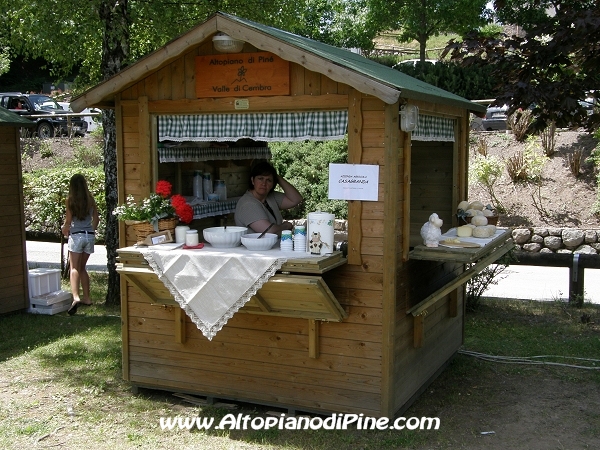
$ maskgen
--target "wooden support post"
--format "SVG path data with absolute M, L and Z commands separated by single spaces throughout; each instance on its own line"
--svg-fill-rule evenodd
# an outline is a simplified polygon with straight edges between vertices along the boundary
M 413 344 L 414 348 L 420 348 L 423 346 L 424 336 L 424 323 L 425 317 L 427 314 L 426 310 L 413 317 L 414 330 L 413 331 L 413 340 L 414 340 Z
M 269 305 L 261 295 L 257 292 L 253 297 L 256 301 L 260 308 L 263 312 L 271 312 L 271 309 Z
M 449 317 L 453 317 L 451 318 L 457 317 L 458 313 L 458 301 L 459 293 L 462 289 L 462 286 L 456 289 L 449 294 Z
M 309 357 L 315 359 L 319 358 L 319 322 L 314 319 L 309 319 L 308 335 L 309 347 Z
M 176 342 L 182 344 L 186 342 L 186 334 L 185 315 L 184 311 L 180 308 L 175 308 L 175 338 Z
M 582 307 L 584 298 L 584 268 L 579 265 L 579 254 L 573 254 L 572 264 L 569 268 L 569 303 L 573 304 L 577 307 Z

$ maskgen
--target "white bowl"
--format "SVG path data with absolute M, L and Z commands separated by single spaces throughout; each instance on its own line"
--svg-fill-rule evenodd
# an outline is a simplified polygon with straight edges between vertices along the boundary
M 246 248 L 250 250 L 261 251 L 268 250 L 276 244 L 278 240 L 278 234 L 266 233 L 262 238 L 258 239 L 259 233 L 250 233 L 242 236 L 241 238 L 241 242 Z
M 245 227 L 230 226 L 226 227 L 213 227 L 204 229 L 203 232 L 204 239 L 214 247 L 217 248 L 230 248 L 239 246 L 241 242 L 241 236 L 247 233 L 248 229 Z

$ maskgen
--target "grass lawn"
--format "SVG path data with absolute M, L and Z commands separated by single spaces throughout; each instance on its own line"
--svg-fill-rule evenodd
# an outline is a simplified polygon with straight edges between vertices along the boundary
M 568 398 L 589 392 L 576 402 L 580 409 L 573 414 L 568 402 L 554 403 L 553 414 L 562 408 L 566 413 L 555 419 L 569 427 L 561 433 L 578 445 L 562 448 L 597 448 L 600 441 L 600 415 L 598 393 L 600 384 L 600 307 L 586 304 L 582 310 L 555 303 L 484 301 L 478 311 L 466 317 L 464 350 L 504 356 L 552 355 L 577 357 L 583 359 L 547 358 L 542 360 L 562 365 L 509 364 L 505 361 L 487 361 L 460 353 L 442 374 L 405 413 L 405 417 L 438 416 L 442 425 L 439 431 L 278 430 L 244 431 L 216 430 L 207 431 L 191 430 L 162 431 L 159 424 L 160 417 L 213 417 L 217 420 L 229 413 L 268 417 L 269 408 L 246 404 L 231 404 L 232 408 L 200 406 L 188 403 L 168 392 L 141 389 L 135 396 L 121 374 L 121 324 L 118 310 L 101 306 L 81 307 L 76 315 L 70 318 L 65 312 L 54 316 L 13 314 L 0 317 L 0 448 L 89 448 L 114 450 L 136 448 L 275 449 L 524 448 L 539 448 L 522 441 L 533 432 L 526 428 L 520 434 L 511 421 L 524 405 L 534 407 L 544 391 L 541 380 L 549 384 L 550 392 L 574 390 Z M 540 417 L 534 429 L 541 433 L 538 442 L 544 443 L 544 436 L 552 436 L 555 417 Z M 92 282 L 94 300 L 104 298 L 105 275 L 95 273 Z M 492 428 L 497 436 L 480 435 Z M 573 368 L 567 365 L 589 367 L 593 370 Z

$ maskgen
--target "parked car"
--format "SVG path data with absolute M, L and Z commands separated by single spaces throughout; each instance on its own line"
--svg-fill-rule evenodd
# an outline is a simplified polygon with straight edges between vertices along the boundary
M 492 106 L 488 107 L 486 113 L 485 118 L 481 122 L 482 129 L 486 131 L 501 130 L 507 130 L 507 117 L 508 105 L 504 105 L 500 107 L 498 106 Z
M 586 111 L 587 115 L 592 115 L 594 111 L 595 106 L 597 106 L 596 100 L 593 96 L 589 96 L 591 97 L 588 97 L 584 100 L 580 100 L 579 103 Z
M 0 106 L 24 117 L 30 118 L 37 123 L 36 130 L 38 137 L 42 138 L 50 138 L 56 135 L 65 135 L 69 133 L 67 117 L 64 115 L 65 111 L 60 106 L 54 99 L 46 95 L 40 94 L 25 94 L 13 92 L 11 93 L 0 93 Z M 87 123 L 80 117 L 72 117 L 70 120 L 73 134 L 77 136 L 81 136 L 85 135 L 87 128 Z M 42 116 L 40 117 L 29 117 L 31 116 Z
M 91 132 L 101 126 L 101 110 L 94 108 L 87 108 L 83 110 L 82 109 L 81 113 L 90 113 L 90 116 L 83 116 L 83 120 L 87 123 L 87 133 Z M 69 111 L 73 111 L 70 107 L 70 102 L 57 102 L 64 110 Z
M 400 61 L 393 66 L 391 67 L 394 68 L 398 68 L 399 66 L 406 65 L 416 66 L 419 63 L 421 63 L 421 60 L 417 58 L 418 59 L 411 59 Z M 429 64 L 436 64 L 438 60 L 429 59 L 425 59 L 422 63 Z

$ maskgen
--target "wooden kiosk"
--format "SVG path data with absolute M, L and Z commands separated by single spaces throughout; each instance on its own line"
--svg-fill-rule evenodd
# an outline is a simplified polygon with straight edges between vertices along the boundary
M 22 179 L 20 135 L 20 127 L 31 128 L 35 123 L 3 108 L 0 108 L 0 209 L 2 213 L 0 217 L 0 286 L 0 314 L 26 309 L 29 305 L 28 277 Z
M 279 406 L 299 411 L 364 413 L 369 416 L 392 416 L 405 409 L 455 354 L 463 342 L 463 288 L 468 277 L 483 265 L 465 271 L 465 262 L 488 264 L 510 247 L 504 234 L 492 245 L 467 257 L 422 251 L 419 259 L 412 259 L 409 252 L 420 244 L 419 229 L 433 211 L 438 213 L 449 229 L 457 203 L 466 197 L 469 111 L 483 112 L 483 107 L 347 51 L 219 12 L 194 29 L 72 101 L 74 111 L 89 107 L 116 109 L 119 192 L 120 204 L 129 193 L 139 199 L 147 196 L 158 179 L 169 179 L 186 194 L 192 170 L 209 168 L 216 175 L 243 172 L 245 161 L 233 155 L 173 162 L 160 162 L 163 155 L 161 122 L 167 118 L 209 121 L 195 129 L 205 140 L 235 142 L 235 137 L 217 134 L 227 127 L 218 120 L 230 114 L 243 121 L 248 115 L 343 113 L 348 135 L 348 163 L 379 165 L 379 201 L 349 201 L 348 251 L 346 260 L 322 261 L 300 271 L 303 262 L 292 262 L 262 288 L 258 296 L 232 317 L 211 342 L 202 335 L 135 251 L 121 250 L 123 337 L 123 377 L 134 385 Z M 406 104 L 419 107 L 419 127 L 411 133 L 400 130 L 400 111 Z M 219 32 L 244 42 L 237 54 L 218 53 L 211 39 Z M 293 280 L 311 287 L 303 298 L 286 298 L 286 289 L 277 289 L 276 280 Z M 132 231 L 121 225 L 120 246 L 129 247 L 136 241 Z M 198 218 L 192 225 L 198 228 L 214 225 L 214 218 Z M 259 71 L 263 79 L 254 78 L 252 61 L 260 59 L 265 63 Z M 281 61 L 275 72 L 269 70 L 269 61 Z M 224 67 L 235 66 L 234 78 Z

